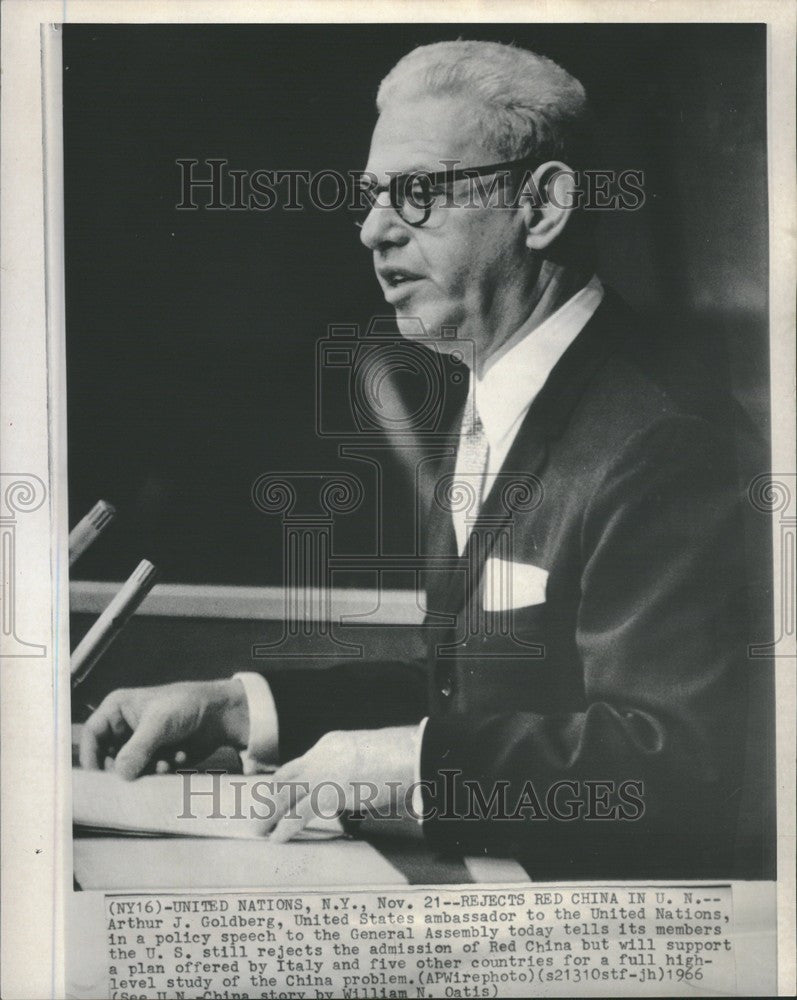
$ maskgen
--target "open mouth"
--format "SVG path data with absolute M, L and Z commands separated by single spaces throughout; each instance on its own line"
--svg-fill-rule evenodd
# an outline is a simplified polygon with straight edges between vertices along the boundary
M 420 279 L 420 276 L 400 269 L 384 269 L 379 272 L 382 279 L 390 288 L 396 288 L 409 283 Z

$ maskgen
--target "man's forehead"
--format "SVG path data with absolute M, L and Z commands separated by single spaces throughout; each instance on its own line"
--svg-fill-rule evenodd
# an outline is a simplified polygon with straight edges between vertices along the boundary
M 461 97 L 438 97 L 425 95 L 403 100 L 397 99 L 384 109 L 375 126 L 366 170 L 381 178 L 389 172 L 409 172 L 415 170 L 439 171 L 445 169 L 444 161 L 456 160 L 463 165 L 478 165 L 488 154 L 477 112 L 472 103 Z

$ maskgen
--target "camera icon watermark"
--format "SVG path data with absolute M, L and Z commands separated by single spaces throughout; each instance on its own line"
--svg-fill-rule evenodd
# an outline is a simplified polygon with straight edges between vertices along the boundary
M 402 319 L 402 336 L 397 333 L 394 317 L 373 317 L 364 332 L 358 324 L 330 324 L 325 338 L 318 342 L 316 356 L 316 430 L 320 437 L 348 438 L 381 437 L 387 432 L 392 438 L 436 436 L 445 433 L 444 418 L 452 394 L 463 395 L 474 360 L 473 341 L 457 338 L 457 327 L 443 328 L 440 338 L 430 336 L 419 318 Z

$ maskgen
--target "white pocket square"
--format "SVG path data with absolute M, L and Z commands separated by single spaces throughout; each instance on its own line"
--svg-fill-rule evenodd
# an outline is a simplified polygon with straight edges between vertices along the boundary
M 489 612 L 499 612 L 544 603 L 546 599 L 546 591 L 548 572 L 538 566 L 491 557 L 486 560 L 483 581 L 483 609 Z

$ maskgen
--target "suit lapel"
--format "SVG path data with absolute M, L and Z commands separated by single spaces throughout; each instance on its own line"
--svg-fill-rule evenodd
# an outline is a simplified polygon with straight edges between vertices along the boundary
M 446 611 L 457 612 L 477 591 L 485 562 L 498 538 L 506 536 L 509 521 L 518 513 L 523 517 L 533 517 L 533 511 L 541 500 L 539 480 L 547 459 L 551 442 L 562 433 L 594 373 L 618 347 L 612 320 L 617 311 L 612 293 L 607 290 L 604 300 L 556 365 L 526 414 L 494 484 L 484 501 L 462 557 L 462 568 L 467 568 L 466 587 L 462 588 L 460 573 L 451 574 L 441 603 Z M 450 536 L 454 536 L 452 518 L 447 513 Z

